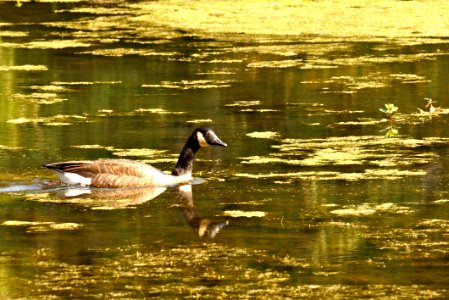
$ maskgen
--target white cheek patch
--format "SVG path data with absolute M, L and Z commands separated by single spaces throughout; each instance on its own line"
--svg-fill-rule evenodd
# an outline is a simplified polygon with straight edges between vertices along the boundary
M 210 146 L 207 142 L 202 133 L 198 131 L 197 134 L 197 138 L 200 146 L 202 147 L 206 147 Z

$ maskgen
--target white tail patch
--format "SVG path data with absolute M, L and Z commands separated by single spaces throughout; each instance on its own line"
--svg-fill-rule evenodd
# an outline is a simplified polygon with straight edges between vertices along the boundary
M 204 135 L 200 132 L 198 131 L 197 133 L 197 137 L 200 147 L 206 147 L 210 146 L 204 137 Z
M 91 183 L 91 178 L 87 178 L 80 175 L 74 173 L 62 172 L 55 172 L 59 177 L 62 182 L 68 185 L 74 185 L 89 186 Z

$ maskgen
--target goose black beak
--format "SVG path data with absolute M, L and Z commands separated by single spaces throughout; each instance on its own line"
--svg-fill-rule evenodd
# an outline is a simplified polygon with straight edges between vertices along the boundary
M 211 142 L 211 145 L 215 145 L 225 147 L 227 147 L 227 144 L 222 141 L 217 137 Z

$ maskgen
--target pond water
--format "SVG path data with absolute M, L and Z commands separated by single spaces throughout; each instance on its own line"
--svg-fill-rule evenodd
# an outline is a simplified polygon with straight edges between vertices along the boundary
M 449 298 L 449 185 L 449 126 L 449 35 L 413 28 L 406 34 L 386 25 L 385 37 L 373 35 L 371 26 L 359 34 L 342 30 L 342 36 L 328 28 L 328 35 L 310 32 L 293 36 L 285 18 L 270 20 L 273 31 L 264 32 L 265 22 L 248 21 L 253 27 L 231 27 L 237 15 L 243 24 L 245 7 L 234 6 L 235 12 L 197 0 L 191 7 L 181 2 L 117 3 L 0 1 L 0 299 L 99 298 L 332 298 Z M 41 163 L 75 159 L 124 158 L 147 162 L 162 170 L 171 170 L 188 135 L 198 126 L 210 126 L 229 147 L 201 149 L 194 167 L 195 182 L 190 186 L 131 190 L 69 189 L 47 183 L 56 179 Z M 390 103 L 399 108 L 391 121 L 380 109 Z M 260 12 L 287 13 L 282 7 L 264 7 L 261 0 Z M 397 10 L 395 1 L 382 1 L 384 11 Z M 401 2 L 406 12 L 422 2 Z M 436 112 L 430 112 L 426 98 L 432 98 Z M 360 7 L 342 7 L 335 5 L 349 14 Z M 322 2 L 304 4 L 304 10 L 310 9 Z M 435 19 L 444 9 L 434 5 Z M 204 13 L 213 20 L 201 19 L 197 14 Z M 178 16 L 178 11 L 190 11 L 190 15 Z M 210 23 L 217 20 L 223 22 L 221 28 Z

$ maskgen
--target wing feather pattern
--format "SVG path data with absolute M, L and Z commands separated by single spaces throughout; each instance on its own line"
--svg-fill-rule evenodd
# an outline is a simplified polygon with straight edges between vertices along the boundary
M 123 159 L 102 159 L 94 161 L 77 161 L 61 162 L 44 165 L 46 167 L 60 173 L 62 172 L 73 173 L 92 179 L 91 185 L 98 187 L 134 187 L 151 186 L 163 184 L 168 175 L 155 168 L 144 163 Z

